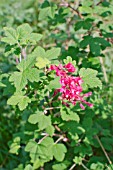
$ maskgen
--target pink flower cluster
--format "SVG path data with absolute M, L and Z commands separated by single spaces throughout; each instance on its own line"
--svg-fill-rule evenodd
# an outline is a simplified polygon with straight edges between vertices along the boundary
M 70 102 L 74 105 L 76 105 L 76 102 L 80 102 L 80 107 L 84 110 L 85 108 L 83 104 L 83 103 L 89 106 L 89 107 L 93 107 L 93 104 L 92 104 L 88 102 L 83 98 L 88 97 L 92 95 L 92 92 L 89 92 L 85 94 L 80 94 L 84 91 L 83 90 L 81 85 L 83 82 L 82 78 L 78 76 L 78 77 L 73 76 L 70 74 L 68 73 L 74 73 L 76 70 L 74 66 L 70 63 L 69 63 L 63 66 L 62 64 L 57 65 L 59 66 L 53 65 L 51 65 L 49 69 L 49 71 L 55 70 L 56 73 L 57 74 L 55 75 L 60 77 L 60 81 L 61 87 L 60 89 L 56 89 L 54 92 L 54 96 L 60 92 L 61 94 L 62 95 L 58 98 L 63 101 L 61 102 L 68 107 L 69 107 L 69 102 Z

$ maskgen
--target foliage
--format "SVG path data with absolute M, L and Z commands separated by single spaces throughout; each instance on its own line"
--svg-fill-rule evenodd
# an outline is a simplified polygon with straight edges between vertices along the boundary
M 113 61 L 112 57 L 113 37 L 113 0 L 106 0 L 93 0 L 72 1 L 74 0 L 62 1 L 46 0 L 42 1 L 32 0 L 27 0 L 26 3 L 22 0 L 0 0 L 0 34 L 1 38 L 0 57 L 0 106 L 1 110 L 0 123 L 0 170 L 52 170 L 61 170 L 74 169 L 81 170 L 85 169 L 94 170 L 113 170 L 113 117 L 112 113 L 113 109 L 113 78 L 112 80 L 113 70 L 112 65 Z M 74 92 L 74 98 L 71 97 Z M 86 104 L 84 107 L 82 103 Z

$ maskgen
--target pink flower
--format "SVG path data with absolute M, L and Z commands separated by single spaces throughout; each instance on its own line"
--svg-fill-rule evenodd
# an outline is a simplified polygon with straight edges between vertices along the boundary
M 67 70 L 69 72 L 75 72 L 76 69 L 75 68 L 71 63 L 69 63 L 64 66 Z
M 52 64 L 48 70 L 50 71 L 55 70 L 56 71 L 56 75 L 59 76 L 65 76 L 66 74 L 66 73 L 63 69 L 63 68 L 62 64 L 59 64 L 59 66 L 53 65 Z
M 76 105 L 77 102 L 80 102 L 80 107 L 84 110 L 85 108 L 83 104 L 85 104 L 90 107 L 93 107 L 93 104 L 90 103 L 85 100 L 84 98 L 88 97 L 92 95 L 92 92 L 89 92 L 85 94 L 80 94 L 83 93 L 83 90 L 81 85 L 83 82 L 82 78 L 78 76 L 79 77 L 71 76 L 73 75 L 68 75 L 67 71 L 70 72 L 75 72 L 76 69 L 75 68 L 71 63 L 69 63 L 64 66 L 63 67 L 61 63 L 59 66 L 53 65 L 51 65 L 49 69 L 51 72 L 51 70 L 55 70 L 56 72 L 56 76 L 59 76 L 60 77 L 60 81 L 61 87 L 60 89 L 56 89 L 53 96 L 55 96 L 59 93 L 61 93 L 61 97 L 60 95 L 59 100 L 62 100 L 62 104 L 67 105 L 65 106 L 69 107 L 69 102 L 73 104 L 74 105 Z
M 57 68 L 57 66 L 53 65 L 51 65 L 49 69 L 49 71 L 56 70 Z
M 85 110 L 85 108 L 81 102 L 80 104 L 80 108 L 81 106 L 82 110 Z

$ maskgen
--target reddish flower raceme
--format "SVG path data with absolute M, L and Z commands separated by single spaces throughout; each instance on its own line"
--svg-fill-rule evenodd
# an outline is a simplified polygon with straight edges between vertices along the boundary
M 76 77 L 70 74 L 70 73 L 74 73 L 76 70 L 76 68 L 70 63 L 69 63 L 63 66 L 62 64 L 57 65 L 59 66 L 53 65 L 51 65 L 49 69 L 49 71 L 55 70 L 54 71 L 56 72 L 56 76 L 59 76 L 60 77 L 60 81 L 61 87 L 60 89 L 56 89 L 54 92 L 54 96 L 58 94 L 59 93 L 61 93 L 61 96 L 58 98 L 63 101 L 61 102 L 68 107 L 69 107 L 69 102 L 73 104 L 74 105 L 76 105 L 77 102 L 80 102 L 80 107 L 84 110 L 85 108 L 83 104 L 85 104 L 90 107 L 93 107 L 93 104 L 90 103 L 85 100 L 84 98 L 88 97 L 92 95 L 92 92 L 89 92 L 85 94 L 83 94 L 83 90 L 81 85 L 83 82 L 82 78 L 78 76 Z

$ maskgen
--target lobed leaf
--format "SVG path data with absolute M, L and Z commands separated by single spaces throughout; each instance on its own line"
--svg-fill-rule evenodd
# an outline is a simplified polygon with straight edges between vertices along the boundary
M 91 87 L 89 88 L 99 87 L 101 89 L 102 88 L 102 84 L 98 77 L 96 77 L 98 73 L 97 71 L 89 68 L 85 69 L 86 68 L 81 68 L 79 72 L 80 77 L 82 78 L 84 82 L 83 83 L 83 87 L 86 88 Z

